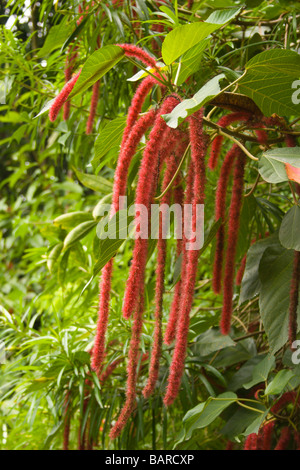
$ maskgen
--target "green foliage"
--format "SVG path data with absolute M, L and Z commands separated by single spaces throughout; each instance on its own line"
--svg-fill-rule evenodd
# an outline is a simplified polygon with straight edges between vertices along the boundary
M 190 12 L 186 2 L 96 2 L 80 22 L 79 3 L 43 1 L 29 9 L 25 0 L 12 0 L 0 8 L 0 142 L 1 146 L 0 249 L 0 395 L 0 449 L 62 449 L 66 413 L 71 419 L 70 448 L 77 449 L 78 435 L 100 449 L 222 449 L 229 438 L 239 447 L 246 436 L 274 417 L 299 429 L 299 412 L 288 404 L 279 417 L 272 414 L 272 407 L 284 392 L 295 390 L 299 395 L 300 371 L 287 344 L 289 300 L 294 251 L 299 249 L 299 187 L 288 179 L 286 164 L 299 168 L 299 147 L 286 148 L 286 134 L 299 136 L 299 104 L 292 103 L 293 83 L 300 78 L 297 2 L 246 1 L 217 1 L 195 2 Z M 138 368 L 138 397 L 135 411 L 119 440 L 111 441 L 108 433 L 124 402 L 126 382 L 126 367 L 132 320 L 125 321 L 121 314 L 124 290 L 132 255 L 132 242 L 128 233 L 133 218 L 124 221 L 122 210 L 108 222 L 104 209 L 111 201 L 114 171 L 130 102 L 139 79 L 149 73 L 125 58 L 123 50 L 115 45 L 124 42 L 141 46 L 158 59 L 166 93 L 178 93 L 183 101 L 164 119 L 173 129 L 205 104 L 208 136 L 212 140 L 218 132 L 217 121 L 228 110 L 247 110 L 249 104 L 267 116 L 277 113 L 281 124 L 268 130 L 269 142 L 264 146 L 258 144 L 253 128 L 241 125 L 227 128 L 220 161 L 229 148 L 230 138 L 242 142 L 249 156 L 245 178 L 246 184 L 235 264 L 237 269 L 246 254 L 247 260 L 241 286 L 235 286 L 233 325 L 229 336 L 221 336 L 218 328 L 223 298 L 212 293 L 211 284 L 216 234 L 222 222 L 214 219 L 215 194 L 221 163 L 214 172 L 208 170 L 205 206 L 205 241 L 199 255 L 198 275 L 190 324 L 188 351 L 181 393 L 170 410 L 162 404 L 173 346 L 163 346 L 159 379 L 153 398 L 145 401 L 140 392 L 147 381 L 149 358 L 141 355 Z M 104 371 L 117 360 L 119 364 L 105 383 L 91 370 L 90 359 L 97 319 L 98 276 L 102 268 L 114 256 L 114 274 L 111 291 L 111 311 Z M 46 112 L 64 83 L 64 68 L 67 55 L 77 45 L 74 70 L 83 69 L 70 98 L 71 110 L 69 119 L 50 122 Z M 146 284 L 146 308 L 140 353 L 148 353 L 153 343 L 153 323 L 155 288 L 156 244 L 153 240 L 149 249 Z M 163 323 L 167 320 L 174 286 L 180 277 L 181 257 L 177 258 L 175 241 L 168 242 Z M 132 203 L 144 143 L 142 139 L 129 170 L 128 199 Z M 93 84 L 101 79 L 93 134 L 85 135 Z M 146 100 L 142 112 L 158 105 L 163 97 L 156 86 Z M 116 229 L 118 235 L 125 227 L 127 236 L 116 240 L 99 236 Z M 185 179 L 190 156 L 188 152 L 181 168 Z M 230 185 L 225 199 L 228 207 L 231 190 Z M 300 309 L 298 305 L 298 327 L 300 323 Z

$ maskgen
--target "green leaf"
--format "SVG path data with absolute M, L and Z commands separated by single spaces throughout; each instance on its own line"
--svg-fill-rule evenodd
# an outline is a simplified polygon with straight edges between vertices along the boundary
M 261 289 L 259 302 L 261 315 L 264 327 L 268 338 L 271 351 L 274 353 L 280 349 L 288 340 L 289 296 L 293 267 L 294 255 L 294 251 L 285 249 L 281 245 L 267 248 L 261 259 L 259 267 L 259 272 L 261 284 Z M 298 313 L 298 325 L 300 325 L 300 304 L 297 311 Z
M 285 248 L 300 251 L 300 208 L 298 205 L 294 205 L 285 215 L 282 221 L 279 231 L 279 238 L 280 242 Z
M 54 99 L 49 100 L 45 103 L 43 107 L 39 113 L 32 118 L 35 119 L 49 110 L 54 102 L 56 98 L 52 98 Z
M 98 249 L 100 254 L 100 258 L 95 265 L 93 271 L 93 276 L 96 276 L 105 265 L 116 253 L 120 247 L 124 242 L 127 238 L 129 224 L 134 220 L 134 216 L 128 216 L 128 211 L 125 209 L 119 211 L 111 218 L 107 224 L 103 227 L 103 224 L 99 225 L 100 227 L 97 228 L 97 234 L 100 239 L 100 241 Z M 106 238 L 102 239 L 102 234 L 105 233 L 112 238 Z M 104 228 L 101 233 L 101 227 Z
M 200 69 L 203 53 L 207 47 L 209 42 L 209 38 L 201 41 L 183 55 L 181 60 L 179 64 L 174 67 L 173 80 L 177 82 L 175 83 L 179 86 L 186 81 L 187 78 Z
M 83 67 L 81 73 L 77 82 L 72 92 L 69 97 L 70 99 L 78 94 L 83 92 L 90 87 L 111 69 L 115 65 L 123 58 L 124 54 L 123 49 L 118 46 L 110 45 L 97 50 L 88 58 Z
M 236 394 L 231 392 L 227 392 L 220 395 L 216 398 L 210 398 L 206 403 L 198 405 L 187 413 L 183 419 L 183 423 L 186 430 L 185 439 L 190 439 L 194 430 L 199 429 L 206 427 L 214 421 L 224 410 L 235 402 L 236 402 L 237 398 Z
M 72 212 L 65 214 L 61 215 L 54 219 L 53 223 L 54 225 L 62 228 L 68 230 L 80 224 L 80 223 L 88 221 L 93 219 L 92 215 L 90 213 L 81 211 L 74 211 L 76 212 Z
M 196 349 L 200 351 L 202 356 L 205 356 L 230 346 L 236 346 L 236 343 L 227 335 L 225 336 L 220 333 L 218 329 L 209 329 L 208 331 L 200 335 L 197 340 L 196 345 Z
M 73 24 L 66 25 L 64 21 L 58 25 L 52 27 L 46 37 L 45 42 L 43 46 L 39 51 L 37 55 L 39 57 L 43 57 L 49 54 L 54 50 L 61 47 L 65 42 L 72 32 L 74 28 Z
M 218 356 L 214 360 L 214 366 L 219 368 L 222 367 L 228 367 L 234 364 L 238 364 L 242 362 L 250 359 L 257 354 L 256 346 L 253 338 L 245 338 L 245 339 L 236 343 L 235 346 L 228 347 L 220 350 Z
M 183 101 L 175 107 L 171 113 L 162 116 L 166 122 L 169 127 L 173 128 L 177 128 L 181 122 L 182 122 L 189 116 L 198 110 L 206 103 L 212 99 L 222 91 L 219 85 L 220 80 L 225 77 L 224 74 L 220 74 L 212 79 L 208 82 L 191 98 Z
M 63 247 L 63 242 L 56 244 L 49 254 L 47 261 L 47 266 L 50 272 L 51 274 L 55 263 L 59 257 Z
M 300 147 L 296 147 L 288 148 L 290 147 L 286 147 L 282 148 L 274 148 L 265 152 L 264 153 L 263 155 L 269 159 L 284 163 L 288 163 L 297 168 L 300 168 Z
M 97 138 L 95 144 L 95 154 L 93 159 L 91 163 L 95 169 L 100 161 L 111 149 L 115 148 L 119 149 L 121 142 L 123 133 L 126 123 L 126 117 L 119 117 L 108 123 L 100 133 Z M 101 160 L 101 168 L 105 164 L 105 160 Z
M 109 181 L 103 177 L 94 175 L 88 174 L 83 173 L 74 169 L 75 172 L 77 177 L 82 184 L 86 187 L 93 190 L 94 191 L 106 194 L 112 192 L 113 184 Z
M 242 7 L 237 7 L 239 8 L 233 8 L 221 10 L 217 10 L 213 11 L 205 21 L 207 23 L 219 24 L 221 25 L 225 24 L 234 18 L 239 14 L 242 9 Z
M 64 250 L 70 246 L 86 236 L 97 224 L 97 222 L 95 221 L 88 221 L 80 224 L 70 231 L 68 235 L 66 237 L 64 241 Z
M 261 418 L 261 411 L 265 412 L 266 410 L 265 406 L 259 402 L 256 404 L 251 402 L 251 408 L 257 409 L 258 411 L 251 410 L 240 407 L 229 419 L 226 423 L 226 425 L 221 429 L 221 433 L 229 439 L 233 440 L 234 438 L 239 436 L 244 433 L 247 428 L 251 425 L 255 424 L 257 419 Z
M 252 381 L 254 367 L 261 361 L 262 356 L 255 356 L 249 360 L 240 367 L 237 372 L 235 372 L 233 376 L 231 378 L 228 385 L 228 389 L 235 392 L 239 389 L 243 388 L 244 383 L 250 382 L 251 379 Z
M 260 293 L 261 284 L 259 276 L 259 264 L 265 250 L 270 246 L 279 245 L 278 237 L 276 233 L 274 235 L 258 241 L 250 247 L 247 253 L 247 257 L 245 270 L 242 281 L 241 287 L 241 291 L 240 295 L 239 304 L 240 305 L 247 300 L 251 299 Z
M 285 181 L 288 181 L 288 177 L 285 168 L 284 164 L 280 162 L 268 157 L 269 156 L 262 155 L 259 160 L 258 166 L 259 172 L 264 180 L 270 183 L 277 183 Z
M 298 115 L 299 111 L 299 106 L 293 103 L 293 93 L 295 93 L 293 86 L 294 81 L 300 77 L 300 57 L 295 51 L 284 49 L 272 49 L 258 54 L 247 63 L 246 68 L 246 73 L 239 82 L 239 88 L 241 92 L 245 94 L 253 100 L 261 110 L 265 116 L 269 116 L 275 113 L 281 116 L 284 115 L 289 116 Z
M 183 54 L 208 36 L 213 32 L 222 26 L 218 24 L 212 24 L 201 22 L 194 22 L 196 23 L 188 24 L 177 27 L 167 34 L 164 41 L 162 45 L 162 56 L 165 64 L 169 65 L 173 62 L 179 57 Z
M 72 43 L 78 38 L 82 30 L 84 29 L 87 22 L 88 21 L 91 14 L 91 12 L 90 11 L 76 27 L 74 31 L 67 37 L 63 44 L 61 48 L 61 52 L 62 52 Z
M 253 368 L 253 372 L 252 379 L 251 381 L 244 384 L 244 389 L 248 389 L 262 382 L 266 381 L 271 370 L 274 368 L 275 364 L 275 357 L 272 355 L 268 354 L 266 357 Z
M 264 422 L 269 412 L 269 409 L 268 409 L 263 413 L 259 414 L 255 420 L 250 424 L 244 432 L 243 435 L 246 436 L 253 433 L 258 434 L 259 431 L 263 422 Z
M 292 371 L 287 369 L 284 369 L 279 371 L 271 382 L 267 386 L 265 391 L 265 395 L 275 394 L 276 395 L 281 393 L 285 388 L 289 382 L 295 375 L 296 374 Z
M 112 197 L 112 193 L 108 193 L 110 194 L 105 195 L 97 204 L 94 208 L 92 214 L 93 218 L 96 219 L 100 217 L 102 217 L 104 209 L 107 207 L 107 204 L 111 204 Z

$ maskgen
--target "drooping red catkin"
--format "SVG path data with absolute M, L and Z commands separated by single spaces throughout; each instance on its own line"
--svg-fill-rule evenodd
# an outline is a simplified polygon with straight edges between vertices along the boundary
M 227 188 L 231 171 L 235 160 L 240 154 L 240 149 L 235 143 L 225 156 L 222 166 L 216 192 L 215 215 L 215 221 L 222 219 L 222 224 L 217 232 L 216 241 L 216 249 L 213 270 L 213 277 L 212 286 L 215 294 L 219 294 L 221 290 L 224 249 L 225 237 L 225 225 L 224 227 L 226 212 L 226 198 Z
M 177 396 L 180 388 L 181 380 L 183 374 L 187 347 L 187 343 L 189 328 L 189 317 L 192 306 L 197 272 L 199 249 L 192 249 L 188 250 L 184 247 L 186 259 L 185 273 L 180 306 L 180 311 L 177 328 L 175 346 L 171 363 L 166 392 L 164 399 L 164 403 L 167 407 L 172 404 Z M 194 169 L 194 177 L 192 206 L 193 210 L 192 219 L 192 229 L 195 234 L 196 232 L 197 214 L 196 207 L 204 203 L 205 195 L 205 184 L 206 180 L 205 169 L 205 157 L 207 149 L 207 139 L 203 132 L 203 109 L 201 109 L 189 118 L 190 130 L 191 153 Z M 188 232 L 185 230 L 185 237 Z M 190 223 L 190 221 L 185 221 L 185 223 Z M 193 241 L 189 239 L 186 241 Z
M 100 284 L 100 294 L 98 312 L 98 319 L 95 339 L 91 364 L 92 369 L 99 372 L 101 366 L 104 358 L 105 350 L 105 340 L 108 321 L 109 309 L 109 304 L 111 284 L 111 279 L 113 263 L 112 259 L 103 267 L 102 274 Z
M 235 162 L 234 177 L 231 202 L 229 213 L 228 236 L 226 257 L 224 278 L 223 297 L 223 303 L 220 326 L 222 335 L 228 334 L 231 326 L 232 307 L 233 287 L 236 248 L 238 237 L 240 213 L 242 204 L 244 177 L 244 172 L 246 161 L 246 157 L 242 151 L 238 148 Z
M 216 167 L 221 150 L 224 139 L 224 135 L 217 135 L 213 141 L 211 145 L 211 150 L 210 157 L 208 162 L 208 166 L 212 171 Z M 246 112 L 237 112 L 222 116 L 217 123 L 220 127 L 226 127 L 231 124 L 235 122 L 242 121 L 247 121 L 251 118 L 251 114 Z
M 142 137 L 145 133 L 154 123 L 156 116 L 156 112 L 153 108 L 140 118 L 133 126 L 127 140 L 121 148 L 114 178 L 113 199 L 114 212 L 119 210 L 119 197 L 126 195 L 127 176 L 129 167 L 138 145 Z
M 134 125 L 137 120 L 142 109 L 143 104 L 149 92 L 157 82 L 155 80 L 152 76 L 147 76 L 141 83 L 136 90 L 130 105 L 127 115 L 126 127 L 125 127 L 122 139 L 121 148 L 123 147 Z
M 299 294 L 300 272 L 300 252 L 295 250 L 294 254 L 294 258 L 292 278 L 290 288 L 290 292 L 289 315 L 289 341 L 291 349 L 293 343 L 296 339 L 298 327 L 297 318 L 297 312 L 299 300 Z
M 172 302 L 168 321 L 167 326 L 165 331 L 164 340 L 165 344 L 170 345 L 174 341 L 176 334 L 177 325 L 179 316 L 181 295 L 185 277 L 186 267 L 186 255 L 183 244 L 183 241 L 178 239 L 177 244 L 177 258 L 180 254 L 182 258 L 181 263 L 181 276 L 175 286 L 174 294 Z M 184 201 L 185 204 L 191 204 L 192 200 L 194 179 L 194 169 L 193 162 L 191 162 L 188 173 L 187 178 L 186 190 L 185 195 L 179 192 L 177 202 L 182 206 Z M 176 198 L 176 191 L 175 196 Z
M 285 142 L 288 148 L 289 147 L 294 147 L 298 144 L 297 143 L 295 136 L 291 134 L 286 134 L 285 138 Z
M 290 429 L 290 428 L 286 426 L 282 430 L 278 441 L 274 449 L 275 450 L 286 450 L 288 446 L 291 434 Z
M 245 440 L 244 450 L 256 450 L 257 446 L 257 434 L 253 433 L 249 435 L 248 434 L 246 441 Z
M 300 450 L 300 432 L 298 432 L 294 431 L 294 438 L 296 446 L 296 450 Z
M 58 94 L 50 108 L 49 113 L 49 118 L 51 122 L 55 121 L 61 108 L 67 100 L 75 85 L 80 75 L 81 71 L 81 69 L 77 74 L 73 76 L 71 80 L 67 83 L 65 85 L 59 94 Z
M 157 69 L 156 61 L 155 58 L 151 57 L 146 51 L 142 49 L 137 46 L 130 44 L 115 44 L 118 46 L 122 48 L 123 49 L 126 56 L 133 57 L 144 63 L 147 66 L 149 66 L 155 69 Z
M 100 376 L 99 379 L 101 383 L 104 383 L 108 378 L 114 371 L 121 362 L 123 362 L 124 359 L 122 357 L 113 361 L 104 371 Z
M 272 412 L 276 414 L 289 403 L 294 403 L 296 399 L 296 395 L 297 396 L 295 391 L 289 391 L 291 392 L 287 392 L 282 395 L 275 405 L 272 406 L 271 411 Z M 298 406 L 300 406 L 300 399 L 298 402 Z
M 167 138 L 172 130 L 166 124 L 161 115 L 171 112 L 181 99 L 170 94 L 164 101 L 158 113 L 153 127 L 150 133 L 149 139 L 145 148 L 139 172 L 136 194 L 135 204 L 149 209 L 152 201 L 154 183 L 156 180 L 157 174 L 157 170 L 159 166 L 159 151 L 162 140 Z M 125 318 L 129 318 L 135 308 L 137 299 L 139 298 L 140 292 L 143 287 L 140 281 L 144 278 L 144 274 L 147 257 L 148 241 L 144 234 L 140 233 L 140 236 L 135 240 L 135 244 L 133 252 L 133 258 L 128 279 L 126 285 L 123 306 L 123 314 Z
M 72 77 L 72 75 L 74 68 L 74 64 L 78 55 L 77 50 L 78 50 L 78 46 L 71 46 L 69 49 L 66 61 L 66 65 L 64 73 L 65 77 L 65 81 L 66 83 L 70 81 Z M 70 110 L 70 101 L 66 101 L 64 104 L 63 111 L 63 119 L 66 120 L 69 118 Z
M 263 426 L 262 433 L 262 445 L 261 450 L 271 450 L 272 440 L 272 436 L 275 425 L 275 421 L 272 421 L 267 423 Z
M 229 451 L 233 450 L 234 444 L 233 442 L 229 440 L 228 442 L 227 440 L 227 442 L 225 450 L 229 450 Z
M 127 371 L 127 378 L 126 401 L 117 420 L 110 433 L 110 438 L 114 439 L 119 436 L 121 432 L 124 428 L 135 406 L 136 394 L 137 368 L 140 355 L 139 354 L 140 339 L 142 330 L 144 303 L 144 297 L 140 298 L 138 306 L 134 313 L 134 320 L 132 330 L 132 334 L 129 349 Z
M 86 126 L 86 133 L 87 135 L 91 134 L 93 129 L 93 125 L 97 109 L 98 100 L 99 96 L 100 81 L 98 80 L 93 86 L 92 91 L 92 95 L 90 107 L 90 110 Z
M 147 398 L 153 394 L 158 377 L 159 369 L 159 360 L 161 355 L 162 339 L 162 308 L 164 288 L 164 278 L 166 258 L 166 239 L 164 238 L 166 230 L 166 223 L 165 210 L 170 201 L 171 195 L 169 190 L 161 199 L 159 227 L 158 248 L 156 275 L 155 300 L 155 322 L 154 337 L 150 363 L 148 380 L 143 392 L 144 397 Z M 176 160 L 174 155 L 170 155 L 166 163 L 166 167 L 163 180 L 162 188 L 163 192 L 168 186 L 176 170 Z
M 191 10 L 193 6 L 194 2 L 194 0 L 188 0 L 188 9 Z
M 149 127 L 153 124 L 156 114 L 155 110 L 151 110 L 140 118 L 134 126 L 126 143 L 121 150 L 115 174 L 113 192 L 113 206 L 112 213 L 119 211 L 119 196 L 125 196 L 128 171 L 132 159 L 135 153 L 137 147 L 142 137 Z M 105 348 L 105 340 L 109 314 L 109 304 L 112 272 L 113 268 L 113 258 L 104 267 L 102 271 L 102 278 L 100 286 L 100 293 L 97 328 L 95 340 L 95 346 L 93 351 L 92 368 L 99 372 L 104 358 Z

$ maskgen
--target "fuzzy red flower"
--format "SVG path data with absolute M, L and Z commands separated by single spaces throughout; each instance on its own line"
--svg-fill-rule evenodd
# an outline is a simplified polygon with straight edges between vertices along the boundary
M 232 148 L 227 153 L 223 162 L 216 192 L 215 215 L 215 221 L 222 219 L 222 224 L 217 232 L 216 241 L 216 249 L 213 270 L 213 280 L 212 284 L 213 290 L 216 294 L 220 293 L 221 289 L 224 250 L 225 236 L 225 225 L 224 227 L 226 211 L 226 196 L 228 183 L 231 171 L 235 160 L 240 154 L 240 149 L 235 143 Z
M 290 429 L 289 427 L 284 427 L 281 432 L 279 439 L 274 449 L 275 450 L 286 450 L 288 446 L 291 434 Z
M 221 150 L 224 139 L 223 135 L 217 135 L 213 141 L 211 146 L 211 150 L 210 157 L 208 162 L 208 166 L 212 171 L 216 167 Z M 221 117 L 217 123 L 220 127 L 226 127 L 231 124 L 235 122 L 242 121 L 247 121 L 251 118 L 251 114 L 246 112 L 235 112 Z
M 81 69 L 77 74 L 73 76 L 71 80 L 67 83 L 65 85 L 54 101 L 50 108 L 49 113 L 49 118 L 51 122 L 55 121 L 61 108 L 67 100 L 75 85 L 80 75 L 81 71 Z
M 227 252 L 225 266 L 223 294 L 223 305 L 220 324 L 221 332 L 225 335 L 229 333 L 231 323 L 232 309 L 233 285 L 235 262 L 236 247 L 238 238 L 240 213 L 242 202 L 244 178 L 244 170 L 246 162 L 246 158 L 243 152 L 239 148 L 235 164 L 234 178 L 229 216 L 228 236 L 227 245 Z
M 93 125 L 97 109 L 99 94 L 100 81 L 98 80 L 93 86 L 92 92 L 92 96 L 91 101 L 90 110 L 87 122 L 86 129 L 86 133 L 87 135 L 91 134 L 93 129 Z
M 139 352 L 140 340 L 142 329 L 144 305 L 144 300 L 142 297 L 134 314 L 134 320 L 129 350 L 127 372 L 128 378 L 127 378 L 126 401 L 118 418 L 110 433 L 110 438 L 114 439 L 120 435 L 126 424 L 135 406 L 136 392 L 137 370 L 138 362 L 140 357 Z
M 184 260 L 186 272 L 184 278 L 183 291 L 180 304 L 180 313 L 177 328 L 175 346 L 171 364 L 166 393 L 164 399 L 164 404 L 167 406 L 173 403 L 179 391 L 182 375 L 184 371 L 184 367 L 187 347 L 187 341 L 189 329 L 189 319 L 190 311 L 192 306 L 197 272 L 199 249 L 185 251 L 184 256 L 186 259 Z M 190 128 L 191 153 L 194 171 L 193 195 L 192 203 L 193 207 L 192 228 L 195 233 L 196 217 L 196 206 L 200 204 L 204 204 L 206 176 L 205 173 L 205 158 L 207 147 L 207 141 L 206 137 L 203 133 L 203 109 L 201 109 L 189 118 Z
M 166 124 L 161 115 L 171 112 L 178 103 L 178 98 L 172 95 L 166 98 L 156 118 L 154 126 L 150 133 L 149 139 L 145 149 L 139 172 L 135 204 L 144 206 L 149 209 L 152 201 L 154 183 L 157 177 L 157 173 L 159 166 L 159 150 L 161 143 L 163 137 L 166 138 L 165 134 L 170 135 L 171 129 Z M 148 239 L 139 237 L 135 240 L 135 244 L 133 254 L 133 258 L 124 296 L 123 313 L 125 318 L 129 318 L 134 309 L 142 287 L 140 280 L 144 278 L 144 274 L 147 257 Z

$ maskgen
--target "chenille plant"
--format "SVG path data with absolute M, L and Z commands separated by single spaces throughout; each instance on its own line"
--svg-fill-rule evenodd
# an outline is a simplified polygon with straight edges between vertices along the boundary
M 122 1 L 33 2 L 28 12 L 24 1 L 11 0 L 2 15 L 8 23 L 1 28 L 2 51 L 0 124 L 3 137 L 1 220 L 1 261 L 4 290 L 1 299 L 0 361 L 3 348 L 0 420 L 0 448 L 41 449 L 156 449 L 299 450 L 300 408 L 300 312 L 299 293 L 300 271 L 300 211 L 299 82 L 300 70 L 297 4 L 289 1 Z M 128 238 L 119 236 L 125 210 L 134 206 L 147 209 L 146 224 L 142 224 L 139 209 L 127 222 Z M 198 230 L 198 208 L 204 206 L 203 245 L 190 250 Z M 151 237 L 153 226 L 150 208 L 159 204 L 157 237 Z M 190 206 L 191 217 L 170 217 L 167 207 L 174 205 L 181 214 Z M 164 237 L 169 220 L 175 237 Z M 102 237 L 115 226 L 117 237 Z

